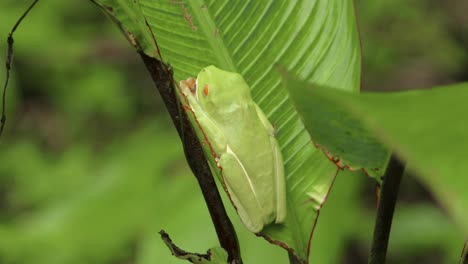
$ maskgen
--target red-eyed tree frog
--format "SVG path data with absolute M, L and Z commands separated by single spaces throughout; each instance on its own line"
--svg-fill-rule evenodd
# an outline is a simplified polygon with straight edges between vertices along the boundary
M 193 112 L 196 121 L 193 125 L 203 132 L 199 136 L 202 142 L 208 141 L 211 150 L 205 152 L 205 156 L 217 166 L 211 170 L 219 177 L 239 215 L 242 222 L 251 232 L 258 233 L 267 225 L 273 223 L 279 224 L 284 222 L 287 210 L 286 205 L 286 192 L 283 159 L 275 134 L 275 130 L 259 106 L 253 101 L 249 87 L 240 74 L 221 70 L 214 66 L 208 66 L 199 73 L 196 79 L 190 78 L 180 83 L 181 92 L 186 98 L 187 108 Z

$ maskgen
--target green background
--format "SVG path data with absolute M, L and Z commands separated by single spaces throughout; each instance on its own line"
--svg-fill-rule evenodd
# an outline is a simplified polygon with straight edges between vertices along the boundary
M 113 263 L 184 263 L 172 257 L 156 233 L 164 228 L 177 244 L 187 250 L 202 252 L 218 243 L 197 184 L 186 165 L 179 140 L 152 82 L 137 54 L 110 20 L 91 2 L 40 1 L 15 34 L 15 60 L 7 102 L 8 119 L 5 133 L 0 140 L 0 263 Z M 363 65 L 363 90 L 383 91 L 422 88 L 468 80 L 465 69 L 468 64 L 468 22 L 462 11 L 468 9 L 468 4 L 462 1 L 387 0 L 383 1 L 356 1 L 362 41 Z M 365 263 L 372 232 L 375 212 L 374 183 L 369 179 L 344 175 L 338 178 L 327 202 L 322 210 L 311 248 L 311 263 Z M 455 263 L 463 245 L 463 237 L 429 193 L 410 175 L 405 175 L 395 215 L 389 250 L 389 263 Z M 287 263 L 285 251 L 247 233 L 231 209 L 230 213 L 239 233 L 245 263 Z M 0 2 L 0 38 L 5 40 L 11 27 L 30 2 L 8 0 Z M 4 40 L 0 45 L 1 61 L 5 61 L 6 45 Z M 4 69 L 0 73 L 0 82 L 4 80 Z

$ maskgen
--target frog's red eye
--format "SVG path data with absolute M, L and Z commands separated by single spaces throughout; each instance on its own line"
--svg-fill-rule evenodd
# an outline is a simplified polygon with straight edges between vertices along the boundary
M 204 92 L 205 96 L 207 96 L 209 92 L 208 84 L 205 84 L 203 92 Z

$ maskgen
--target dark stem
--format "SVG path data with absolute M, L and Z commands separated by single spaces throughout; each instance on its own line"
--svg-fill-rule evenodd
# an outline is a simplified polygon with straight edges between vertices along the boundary
M 300 260 L 295 256 L 296 255 L 290 252 L 288 252 L 289 259 L 289 263 L 292 264 L 302 264 Z
M 394 155 L 392 155 L 387 169 L 385 173 L 382 186 L 374 231 L 374 235 L 369 260 L 369 264 L 381 264 L 385 263 L 386 255 L 395 206 L 397 199 L 399 188 L 405 165 Z
M 220 244 L 227 252 L 229 256 L 228 261 L 231 263 L 241 264 L 242 263 L 237 236 L 230 220 L 227 215 L 215 182 L 206 159 L 203 153 L 202 146 L 199 141 L 194 130 L 189 121 L 185 111 L 180 111 L 181 107 L 175 93 L 175 87 L 172 72 L 167 65 L 156 59 L 148 56 L 142 52 L 139 52 L 162 98 L 183 143 L 186 158 L 191 169 L 197 179 L 202 192 L 214 225 Z
M 468 264 L 468 239 L 466 239 L 464 244 L 460 258 L 460 264 Z

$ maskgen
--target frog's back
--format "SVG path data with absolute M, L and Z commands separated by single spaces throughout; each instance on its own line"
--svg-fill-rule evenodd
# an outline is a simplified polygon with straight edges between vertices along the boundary
M 271 199 L 263 199 L 259 201 L 267 218 L 264 222 L 271 222 L 275 219 L 276 211 L 276 187 L 275 162 L 271 137 L 258 116 L 255 103 L 252 102 L 241 106 L 236 110 L 224 115 L 225 119 L 223 123 L 225 133 L 228 140 L 227 144 L 232 150 L 243 165 L 246 171 L 256 173 L 256 177 L 251 177 L 253 187 L 255 192 L 264 192 L 257 195 L 260 197 L 266 197 L 271 196 Z

